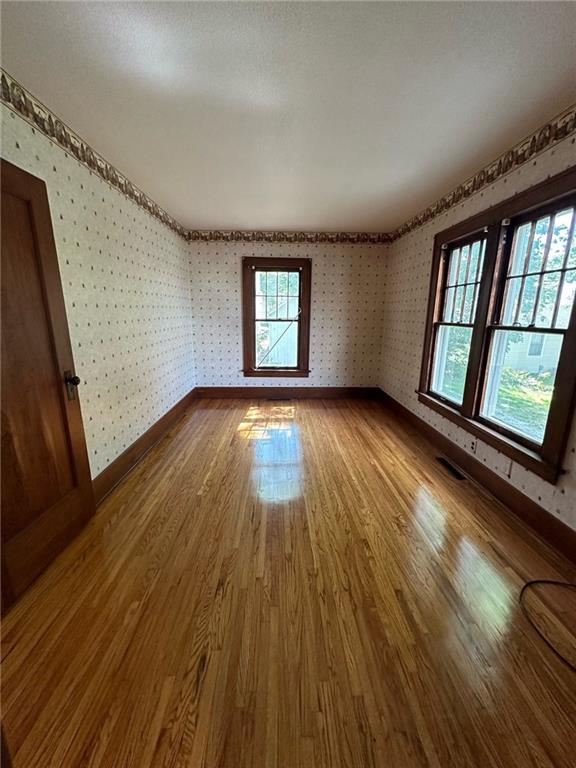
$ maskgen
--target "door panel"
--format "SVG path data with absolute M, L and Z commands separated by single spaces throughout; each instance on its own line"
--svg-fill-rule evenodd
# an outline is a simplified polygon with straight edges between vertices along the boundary
M 3 565 L 4 579 L 3 596 L 8 604 L 44 569 L 94 511 L 91 483 L 78 397 L 75 387 L 70 388 L 74 399 L 69 399 L 63 373 L 74 368 L 45 185 L 42 181 L 2 160 L 2 457 L 1 461 Z

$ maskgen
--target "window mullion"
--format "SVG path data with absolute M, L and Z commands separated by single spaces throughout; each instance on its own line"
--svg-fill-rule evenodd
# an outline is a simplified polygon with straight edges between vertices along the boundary
M 470 418 L 474 416 L 481 382 L 483 375 L 482 368 L 485 357 L 484 352 L 488 335 L 487 330 L 489 315 L 494 303 L 498 285 L 503 279 L 502 266 L 505 261 L 502 254 L 506 244 L 505 232 L 507 230 L 498 223 L 487 227 L 487 237 L 484 261 L 484 271 L 481 279 L 472 336 L 461 412 L 463 416 Z

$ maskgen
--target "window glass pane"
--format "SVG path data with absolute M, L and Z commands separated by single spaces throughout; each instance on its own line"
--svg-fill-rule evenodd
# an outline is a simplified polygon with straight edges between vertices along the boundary
M 437 332 L 431 390 L 457 403 L 462 403 L 472 332 L 472 327 L 440 326 Z
M 442 319 L 447 322 L 452 322 L 453 316 L 454 303 L 455 295 L 457 289 L 453 287 L 446 289 L 445 297 L 444 310 Z
M 467 245 L 462 247 L 461 252 L 459 268 L 458 279 L 458 283 L 463 283 L 467 281 L 466 278 L 468 273 L 469 255 L 470 247 Z
M 502 316 L 502 323 L 506 325 L 513 324 L 515 317 L 518 300 L 522 283 L 522 277 L 507 279 Z
M 292 296 L 299 296 L 299 278 L 300 276 L 298 272 L 289 272 L 289 294 Z
M 458 248 L 452 251 L 450 255 L 449 267 L 447 283 L 448 286 L 456 284 L 457 280 L 458 271 L 460 256 L 460 249 Z
M 566 328 L 568 327 L 575 298 L 576 286 L 576 269 L 565 272 L 564 281 L 560 294 L 559 307 L 555 327 L 560 328 Z
M 279 296 L 287 296 L 288 292 L 288 272 L 277 272 L 277 291 Z
M 523 274 L 525 270 L 526 253 L 530 238 L 530 234 L 532 226 L 531 221 L 518 227 L 515 233 L 512 248 L 512 255 L 510 263 L 509 276 Z
M 544 253 L 546 249 L 547 239 L 550 221 L 550 217 L 544 217 L 536 222 L 535 231 L 530 256 L 528 268 L 527 272 L 536 272 L 542 269 Z
M 299 311 L 299 299 L 296 297 L 290 297 L 288 300 L 288 318 L 293 319 L 298 317 Z
M 478 263 L 478 258 L 480 253 L 480 249 L 481 243 L 478 241 L 472 244 L 470 254 L 470 259 L 469 276 L 468 281 L 471 282 L 475 281 L 477 279 Z
M 266 318 L 266 301 L 265 297 L 256 295 L 256 301 L 255 308 L 256 318 Z
M 276 308 L 277 304 L 275 294 L 273 297 L 269 296 L 266 300 L 266 316 L 268 319 L 272 319 L 276 318 Z
M 467 323 L 473 322 L 472 311 L 473 307 L 474 291 L 475 285 L 467 285 L 464 300 L 464 307 L 462 317 L 462 322 Z
M 256 343 L 256 367 L 296 367 L 298 362 L 297 357 L 298 335 L 298 321 L 276 322 L 256 321 L 255 325 Z
M 277 305 L 277 316 L 279 319 L 283 319 L 287 318 L 288 314 L 288 296 L 279 295 Z
M 556 303 L 561 274 L 560 272 L 545 273 L 542 277 L 542 280 L 538 305 L 535 321 L 536 326 L 543 327 L 550 327 L 552 324 L 554 311 Z
M 269 295 L 276 295 L 277 289 L 277 273 L 273 272 L 267 272 L 267 280 L 266 293 Z
M 555 216 L 554 221 L 553 231 L 546 269 L 557 269 L 563 267 L 567 248 L 567 242 L 570 231 L 573 213 L 573 208 L 558 212 Z
M 524 278 L 524 287 L 520 306 L 520 310 L 518 314 L 517 321 L 520 325 L 526 326 L 532 323 L 532 319 L 534 310 L 537 288 L 539 280 L 539 276 L 535 275 L 530 275 Z
M 535 334 L 519 331 L 494 331 L 487 371 L 487 380 L 481 415 L 540 444 L 543 440 L 563 337 L 557 334 L 544 334 L 540 354 L 530 354 L 530 347 Z M 532 352 L 538 351 L 532 345 Z
M 453 318 L 453 322 L 461 322 L 461 315 L 463 307 L 463 304 L 465 289 L 463 286 L 459 286 L 456 290 L 455 303 Z
M 264 295 L 266 293 L 267 277 L 267 273 L 263 271 L 256 271 L 256 293 Z

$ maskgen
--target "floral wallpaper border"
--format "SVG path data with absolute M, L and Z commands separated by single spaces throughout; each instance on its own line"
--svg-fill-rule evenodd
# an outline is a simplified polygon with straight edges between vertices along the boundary
M 255 242 L 270 243 L 296 243 L 359 244 L 379 244 L 392 242 L 393 236 L 389 233 L 351 232 L 340 232 L 264 231 L 249 230 L 231 231 L 209 230 L 192 230 L 187 233 L 187 240 L 192 241 L 205 241 Z
M 450 192 L 408 220 L 392 232 L 302 232 L 244 230 L 187 230 L 70 129 L 54 114 L 3 69 L 1 69 L 0 88 L 0 101 L 14 111 L 138 205 L 157 218 L 188 241 L 260 242 L 271 243 L 383 244 L 392 242 L 423 225 L 559 142 L 576 133 L 576 104 L 570 106 L 545 125 L 525 138 Z

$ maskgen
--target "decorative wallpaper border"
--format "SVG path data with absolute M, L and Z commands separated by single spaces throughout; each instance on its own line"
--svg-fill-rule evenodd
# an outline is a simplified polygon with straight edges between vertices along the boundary
M 247 230 L 187 230 L 70 129 L 54 114 L 4 70 L 0 68 L 0 101 L 22 117 L 103 179 L 188 241 L 335 244 L 384 244 L 391 243 L 423 225 L 533 158 L 576 132 L 576 104 L 572 105 L 535 132 L 531 134 L 444 196 L 408 220 L 393 232 L 302 232 Z
M 226 231 L 216 230 L 192 230 L 187 233 L 187 240 L 192 241 L 211 241 L 281 243 L 308 243 L 313 244 L 317 243 L 338 244 L 380 244 L 392 242 L 393 238 L 392 233 L 346 232 L 262 231 L 252 230 Z

